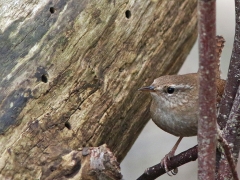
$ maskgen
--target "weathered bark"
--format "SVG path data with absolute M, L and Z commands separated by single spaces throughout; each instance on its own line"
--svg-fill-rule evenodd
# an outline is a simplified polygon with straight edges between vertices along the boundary
M 0 115 L 0 179 L 34 179 L 46 177 L 46 167 L 62 158 L 65 154 L 86 146 L 99 146 L 106 143 L 117 158 L 121 162 L 149 118 L 148 107 L 151 98 L 146 95 L 138 93 L 137 89 L 145 84 L 150 84 L 154 78 L 164 74 L 173 74 L 177 72 L 183 62 L 196 39 L 197 31 L 196 1 L 187 0 L 171 1 L 167 0 L 161 1 L 134 1 L 120 0 L 116 1 L 102 0 L 80 1 L 76 0 L 66 1 L 62 0 L 50 1 L 23 1 L 16 3 L 15 0 L 1 1 L 0 12 L 0 59 L 1 63 L 0 72 L 0 106 L 1 110 Z

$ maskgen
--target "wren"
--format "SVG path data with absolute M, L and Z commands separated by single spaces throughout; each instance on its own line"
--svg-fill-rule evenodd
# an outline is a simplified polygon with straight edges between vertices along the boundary
M 170 75 L 162 76 L 154 80 L 151 86 L 141 88 L 138 90 L 143 91 L 150 92 L 152 99 L 150 110 L 151 117 L 153 121 L 158 127 L 167 132 L 180 138 L 169 153 L 165 157 L 162 161 L 162 165 L 164 165 L 166 172 L 168 171 L 167 166 L 166 159 L 173 156 L 182 138 L 197 135 L 198 121 L 198 111 L 199 105 L 198 101 L 199 87 L 199 73 L 191 73 L 193 74 L 177 75 Z M 224 89 L 225 84 L 225 80 L 217 79 L 216 83 L 217 87 L 217 97 L 216 108 L 217 108 L 222 96 Z

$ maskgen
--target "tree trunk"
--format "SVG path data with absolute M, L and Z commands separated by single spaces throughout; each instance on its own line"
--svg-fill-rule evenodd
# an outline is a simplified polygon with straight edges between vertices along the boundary
M 99 146 L 106 143 L 120 163 L 151 116 L 148 111 L 150 97 L 137 91 L 141 86 L 151 84 L 156 77 L 165 74 L 173 74 L 177 72 L 188 54 L 196 39 L 197 33 L 197 0 L 161 1 L 152 0 L 147 1 L 107 0 L 76 0 L 30 1 L 24 0 L 17 3 L 13 0 L 6 1 L 2 0 L 0 8 L 0 58 L 1 62 L 0 73 L 0 106 L 1 110 L 0 115 L 0 179 L 40 179 L 47 176 L 54 178 L 62 179 L 53 175 L 52 164 L 57 164 L 65 155 L 82 147 Z M 68 178 L 67 173 L 64 178 Z

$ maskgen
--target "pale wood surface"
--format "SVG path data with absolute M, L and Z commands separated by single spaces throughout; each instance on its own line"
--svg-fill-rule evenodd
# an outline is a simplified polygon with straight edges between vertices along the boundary
M 137 91 L 141 86 L 151 84 L 153 79 L 163 74 L 172 74 L 177 72 L 190 50 L 196 39 L 197 32 L 196 1 L 185 0 L 173 1 L 129 1 L 125 0 L 113 1 L 105 0 L 79 1 L 75 0 L 69 1 L 21 1 L 9 0 L 8 2 L 0 0 L 0 58 L 1 62 L 0 71 L 0 133 L 0 175 L 0 179 L 28 179 L 44 177 L 43 169 L 50 168 L 50 164 L 58 160 L 68 152 L 86 146 L 99 146 L 106 143 L 120 163 L 126 154 L 149 118 L 148 108 L 150 97 Z

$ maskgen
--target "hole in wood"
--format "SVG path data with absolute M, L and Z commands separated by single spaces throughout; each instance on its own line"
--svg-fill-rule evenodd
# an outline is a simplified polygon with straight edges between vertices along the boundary
M 41 81 L 45 83 L 47 83 L 48 79 L 46 75 L 43 74 L 41 77 Z
M 129 10 L 128 9 L 125 13 L 126 18 L 129 19 L 131 16 L 131 11 Z
M 54 7 L 50 7 L 50 12 L 52 15 L 55 11 L 55 8 Z
M 122 66 L 120 69 L 119 67 L 119 72 L 123 72 L 124 70 L 124 68 Z
M 70 130 L 71 130 L 71 124 L 69 122 L 65 122 L 65 127 Z
M 56 170 L 56 167 L 52 166 L 51 165 L 50 170 L 52 172 Z

